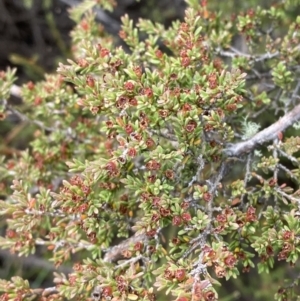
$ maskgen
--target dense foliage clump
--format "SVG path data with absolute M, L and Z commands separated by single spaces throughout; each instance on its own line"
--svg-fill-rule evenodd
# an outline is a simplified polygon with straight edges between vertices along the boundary
M 94 14 L 89 10 L 95 1 L 86 1 L 70 13 L 77 24 L 71 34 L 73 58 L 59 65 L 57 74 L 45 75 L 45 80 L 37 83 L 29 82 L 22 87 L 20 96 L 24 104 L 21 110 L 11 105 L 9 99 L 15 79 L 14 70 L 1 71 L 0 78 L 1 117 L 5 118 L 12 113 L 35 125 L 34 137 L 28 150 L 2 158 L 0 180 L 3 199 L 0 204 L 0 214 L 6 218 L 6 234 L 0 238 L 1 246 L 21 255 L 27 255 L 42 251 L 57 266 L 75 263 L 70 274 L 55 273 L 53 288 L 31 289 L 28 282 L 19 277 L 0 282 L 1 300 L 31 300 L 38 297 L 42 300 L 85 300 L 90 297 L 95 300 L 194 300 L 217 300 L 222 291 L 218 285 L 222 279 L 237 278 L 255 268 L 260 273 L 269 273 L 281 261 L 290 265 L 291 276 L 275 293 L 276 300 L 292 300 L 296 293 L 299 270 L 295 267 L 300 251 L 300 182 L 298 122 L 300 115 L 299 95 L 300 81 L 300 18 L 292 13 L 300 4 L 290 1 L 280 2 L 268 8 L 256 8 L 236 15 L 226 16 L 210 10 L 205 1 L 189 0 L 183 22 L 177 21 L 168 28 L 148 20 L 140 20 L 136 25 L 126 16 L 122 18 L 123 25 L 119 35 L 128 48 L 117 46 L 95 21 Z M 101 1 L 100 7 L 111 9 L 112 1 Z

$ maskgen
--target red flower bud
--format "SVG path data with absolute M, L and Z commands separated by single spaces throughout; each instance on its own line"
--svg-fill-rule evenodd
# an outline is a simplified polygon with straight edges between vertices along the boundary
M 89 87 L 93 88 L 95 85 L 95 81 L 93 77 L 89 75 L 88 75 L 86 79 L 86 83 Z
M 135 86 L 134 87 L 134 83 L 132 81 L 129 81 L 125 82 L 124 86 L 125 90 L 129 91 L 133 91 Z
M 180 282 L 182 282 L 186 277 L 186 273 L 184 269 L 179 269 L 175 271 L 175 278 Z

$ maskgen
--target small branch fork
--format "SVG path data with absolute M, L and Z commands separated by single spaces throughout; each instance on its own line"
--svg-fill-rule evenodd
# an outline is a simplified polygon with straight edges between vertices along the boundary
M 262 54 L 263 55 L 252 55 L 244 53 L 233 47 L 230 47 L 231 51 L 225 51 L 218 49 L 219 54 L 224 57 L 234 58 L 237 57 L 242 57 L 253 60 L 255 62 L 259 62 L 263 61 L 267 59 L 271 59 L 275 57 L 279 56 L 279 52 Z
M 282 117 L 276 122 L 267 128 L 261 131 L 249 140 L 230 145 L 230 147 L 226 149 L 226 153 L 230 156 L 237 157 L 246 153 L 249 153 L 254 150 L 257 146 L 269 141 L 274 140 L 278 140 L 278 134 L 282 132 L 292 124 L 300 119 L 300 104 L 293 109 Z M 206 269 L 206 265 L 202 263 L 203 255 L 201 251 L 199 258 L 194 267 L 191 273 L 194 277 L 194 287 L 198 280 L 200 274 L 205 274 Z M 203 247 L 210 229 L 210 223 L 205 230 L 193 241 L 194 244 L 191 248 L 191 252 L 199 246 Z M 221 165 L 220 169 L 216 178 L 213 184 L 211 184 L 210 191 L 212 194 L 218 184 L 222 179 L 225 173 L 226 167 L 225 165 Z M 210 206 L 207 211 L 210 215 L 210 219 L 212 219 L 212 209 Z M 286 195 L 284 196 L 289 198 L 290 200 L 292 196 Z M 183 256 L 187 256 L 190 252 L 186 252 L 188 253 Z
M 246 141 L 245 141 L 230 145 L 225 151 L 227 155 L 232 157 L 236 157 L 254 150 L 257 146 L 269 141 L 276 139 L 280 133 L 287 129 L 288 127 L 300 119 L 300 105 L 297 105 L 290 111 L 282 117 L 276 122 L 270 126 L 259 132 L 254 136 Z

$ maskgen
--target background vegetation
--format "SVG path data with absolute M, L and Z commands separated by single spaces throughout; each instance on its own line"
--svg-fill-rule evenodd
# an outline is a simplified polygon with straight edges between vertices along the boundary
M 287 116 L 297 125 L 284 133 L 284 127 L 251 148 L 238 152 L 236 143 L 250 140 L 255 134 L 291 112 L 299 103 L 299 3 L 295 1 L 259 3 L 262 8 L 257 8 L 257 1 L 234 1 L 226 3 L 189 1 L 194 10 L 185 11 L 187 5 L 182 1 L 120 1 L 114 9 L 107 0 L 92 13 L 88 10 L 96 1 L 86 1 L 68 17 L 67 8 L 77 3 L 71 1 L 0 1 L 0 15 L 0 64 L 2 69 L 0 85 L 2 110 L 0 123 L 2 164 L 1 177 L 2 248 L 1 255 L 1 278 L 9 280 L 16 275 L 29 280 L 31 289 L 19 278 L 0 284 L 3 300 L 44 299 L 84 299 L 92 294 L 107 297 L 153 300 L 155 294 L 159 300 L 165 300 L 168 288 L 174 292 L 166 298 L 186 300 L 214 300 L 219 294 L 219 300 L 272 300 L 297 300 L 298 291 L 299 215 L 299 175 L 297 114 Z M 168 31 L 158 24 L 141 20 L 138 33 L 130 19 L 137 23 L 140 16 L 164 23 Z M 54 275 L 55 289 L 47 291 L 36 288 L 53 288 L 53 272 L 56 268 L 59 273 Z M 17 67 L 16 73 L 7 67 Z M 14 254 L 27 255 L 19 259 Z M 197 296 L 195 287 L 202 292 Z

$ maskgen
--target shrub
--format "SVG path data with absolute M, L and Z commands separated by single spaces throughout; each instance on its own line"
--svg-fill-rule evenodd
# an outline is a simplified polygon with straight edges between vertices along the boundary
M 34 137 L 27 150 L 2 158 L 0 181 L 3 196 L 0 213 L 6 220 L 6 235 L 0 238 L 1 246 L 22 256 L 41 252 L 58 267 L 72 261 L 74 270 L 69 274 L 55 273 L 53 287 L 37 289 L 30 288 L 29 282 L 19 277 L 0 281 L 1 300 L 31 300 L 39 296 L 43 300 L 85 300 L 89 297 L 95 300 L 153 300 L 157 297 L 173 300 L 218 300 L 218 278 L 228 279 L 242 277 L 240 273 L 254 269 L 266 274 L 282 261 L 295 267 L 300 251 L 299 138 L 296 134 L 300 117 L 299 93 L 300 47 L 300 18 L 292 15 L 299 2 L 284 1 L 265 9 L 259 8 L 228 17 L 211 11 L 205 1 L 188 0 L 184 21 L 175 21 L 170 28 L 142 19 L 135 25 L 127 16 L 123 16 L 120 36 L 129 48 L 115 46 L 112 38 L 104 33 L 89 10 L 91 1 L 87 1 L 70 13 L 77 24 L 71 34 L 73 59 L 60 64 L 56 74 L 45 76 L 45 80 L 35 83 L 29 82 L 20 89 L 23 105 L 21 109 L 10 104 L 9 97 L 14 90 L 15 70 L 9 69 L 0 73 L 0 94 L 2 102 L 2 119 L 12 113 L 35 126 Z M 295 293 L 298 276 L 281 287 L 275 295 L 276 300 L 292 299 Z M 103 8 L 111 8 L 111 1 L 102 1 Z

